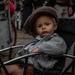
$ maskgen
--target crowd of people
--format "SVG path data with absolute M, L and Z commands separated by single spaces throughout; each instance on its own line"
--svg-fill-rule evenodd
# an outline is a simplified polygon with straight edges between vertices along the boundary
M 16 0 L 17 3 L 15 7 L 14 2 L 14 0 L 11 0 L 10 2 L 10 6 L 11 14 L 14 14 L 15 11 L 20 11 L 21 13 L 21 29 L 24 28 L 24 24 L 28 16 L 36 9 L 42 6 L 50 6 L 56 9 L 58 11 L 56 11 L 59 18 L 72 18 L 73 17 L 74 19 L 75 15 L 74 17 L 75 13 L 74 14 L 75 10 L 75 1 L 73 0 L 23 0 L 19 1 L 21 0 Z M 21 11 L 20 5 L 22 5 L 22 9 L 23 8 Z M 22 2 L 22 4 L 19 3 Z M 4 0 L 7 1 L 9 0 Z
M 23 0 L 23 13 L 22 11 L 23 15 L 22 13 L 22 19 L 21 28 L 25 27 L 24 26 L 24 23 L 29 15 L 36 9 L 42 6 L 50 6 L 56 9 L 57 10 L 57 14 L 59 18 L 66 18 L 75 17 L 73 16 L 75 11 L 75 10 L 74 6 L 75 8 L 75 3 L 74 5 L 75 1 L 73 0 Z

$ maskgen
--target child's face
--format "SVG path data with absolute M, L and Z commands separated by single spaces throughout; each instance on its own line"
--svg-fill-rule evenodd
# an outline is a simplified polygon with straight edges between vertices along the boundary
M 55 23 L 55 19 L 53 18 L 48 17 L 50 16 L 43 15 L 45 16 L 40 16 L 36 21 L 35 26 L 36 24 L 35 28 L 36 30 L 34 31 L 38 32 L 36 33 L 42 37 L 46 36 L 47 35 L 53 34 L 54 32 L 57 28 L 57 24 Z

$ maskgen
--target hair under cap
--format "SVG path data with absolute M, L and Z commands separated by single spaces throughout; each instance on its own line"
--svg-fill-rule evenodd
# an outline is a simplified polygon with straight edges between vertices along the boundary
M 39 8 L 38 8 L 32 12 L 32 13 L 27 19 L 24 25 L 25 27 L 25 31 L 29 34 L 33 36 L 35 36 L 36 35 L 34 29 L 35 31 L 34 27 L 34 24 L 37 18 L 42 15 L 48 15 L 54 18 L 55 18 L 57 24 L 58 22 L 58 18 L 57 17 L 56 10 L 54 8 L 46 6 L 44 6 Z

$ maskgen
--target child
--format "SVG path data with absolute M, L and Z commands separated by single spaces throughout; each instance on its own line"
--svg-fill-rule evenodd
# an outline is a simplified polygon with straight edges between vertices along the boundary
M 35 10 L 28 18 L 25 23 L 25 28 L 26 32 L 36 38 L 35 39 L 33 42 L 32 42 L 26 45 L 27 46 L 23 49 L 25 50 L 21 50 L 18 52 L 18 56 L 20 56 L 26 54 L 25 52 L 32 53 L 42 53 L 42 55 L 37 55 L 33 57 L 29 57 L 28 62 L 28 64 L 33 64 L 28 66 L 27 74 L 28 75 L 28 73 L 32 73 L 31 75 L 34 73 L 32 72 L 38 71 L 51 70 L 58 70 L 58 69 L 62 70 L 64 63 L 63 65 L 63 60 L 59 58 L 61 57 L 56 57 L 56 55 L 60 55 L 65 53 L 67 48 L 65 41 L 56 33 L 55 32 L 57 28 L 58 20 L 57 16 L 56 11 L 55 9 L 51 7 L 44 6 L 42 7 L 41 7 Z M 23 75 L 23 66 L 18 66 L 17 64 L 13 64 L 15 65 L 6 66 L 10 74 L 15 75 Z M 5 75 L 3 69 L 2 71 L 2 75 Z M 34 67 L 34 71 L 33 70 L 31 66 L 33 65 Z

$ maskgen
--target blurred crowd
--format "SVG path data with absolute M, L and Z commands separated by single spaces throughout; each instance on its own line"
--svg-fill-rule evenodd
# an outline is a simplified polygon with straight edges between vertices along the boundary
M 59 18 L 75 18 L 75 0 L 4 0 L 5 8 L 7 11 L 8 7 L 9 6 L 10 6 L 10 12 L 11 16 L 15 14 L 15 13 L 16 11 L 17 13 L 16 14 L 19 14 L 15 16 L 18 16 L 16 17 L 20 19 L 17 20 L 20 20 L 18 24 L 20 24 L 20 28 L 21 30 L 24 26 L 24 24 L 28 16 L 36 9 L 42 6 L 49 6 L 53 7 L 57 10 L 57 14 Z M 9 5 L 8 4 L 9 2 Z

